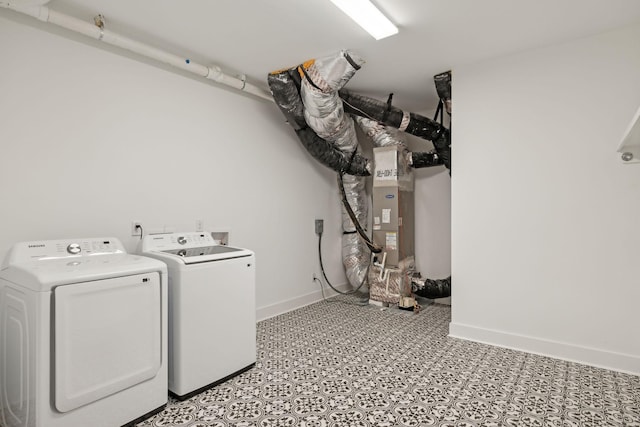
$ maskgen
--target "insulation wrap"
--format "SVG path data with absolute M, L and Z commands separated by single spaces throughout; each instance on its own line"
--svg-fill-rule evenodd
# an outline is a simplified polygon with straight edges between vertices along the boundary
M 352 233 L 343 234 L 342 239 L 342 259 L 345 270 L 345 274 L 350 284 L 356 288 L 361 284 L 366 277 L 366 273 L 370 260 L 369 254 L 366 245 L 362 244 L 360 236 L 356 232 Z M 362 288 L 366 290 L 366 286 Z
M 445 279 L 413 279 L 412 282 L 413 293 L 419 296 L 430 299 L 443 298 L 451 296 L 451 278 L 450 276 Z
M 351 153 L 340 150 L 335 144 L 320 137 L 307 124 L 304 117 L 304 107 L 300 95 L 300 78 L 296 69 L 273 72 L 268 76 L 267 80 L 276 104 L 284 115 L 288 123 L 292 126 L 305 149 L 317 160 L 324 165 L 336 171 L 361 176 L 370 176 L 370 168 L 369 161 L 357 153 L 353 157 Z
M 360 116 L 355 116 L 354 119 L 363 131 L 373 142 L 374 146 L 379 147 L 400 145 L 405 146 L 405 143 L 391 129 L 376 121 Z
M 357 153 L 354 157 L 336 149 L 334 145 L 318 136 L 312 129 L 308 127 L 295 131 L 302 144 L 311 155 L 322 164 L 336 171 L 358 176 L 368 176 L 371 174 L 369 170 L 370 166 L 369 161 Z
M 451 114 L 451 71 L 447 71 L 442 73 L 441 73 L 434 76 L 434 81 L 437 93 L 440 99 L 444 102 L 445 108 L 448 114 Z
M 414 168 L 420 168 L 436 166 L 445 164 L 440 157 L 436 152 L 411 152 L 411 166 Z
M 337 55 L 305 62 L 298 69 L 301 77 L 300 94 L 304 108 L 304 117 L 307 124 L 318 136 L 331 143 L 339 151 L 349 156 L 358 156 L 359 147 L 353 119 L 344 112 L 342 101 L 338 95 L 338 90 L 344 86 L 359 68 L 364 60 L 345 51 L 341 51 Z M 354 233 L 356 228 L 347 212 L 346 208 L 342 205 L 343 229 L 342 255 L 347 278 L 353 287 L 357 287 L 364 281 L 369 261 L 366 247 L 359 235 Z M 346 200 L 360 224 L 365 224 L 368 216 L 364 178 L 348 173 L 342 177 Z
M 301 82 L 300 94 L 304 107 L 304 117 L 307 124 L 322 138 L 332 142 L 340 151 L 352 153 L 357 149 L 358 145 L 353 119 L 344 113 L 342 101 L 338 95 L 338 90 L 344 86 L 357 70 L 354 66 L 363 63 L 362 59 L 349 55 L 346 51 L 342 51 L 337 55 L 332 57 L 319 59 L 309 63 L 305 63 L 300 67 L 304 77 Z
M 299 86 L 295 80 L 295 70 L 284 70 L 276 73 L 269 74 L 267 80 L 271 92 L 276 104 L 280 109 L 289 124 L 296 130 L 307 127 L 304 117 L 303 106 L 300 99 Z
M 435 121 L 426 117 L 413 113 L 407 113 L 400 109 L 389 105 L 385 102 L 377 100 L 342 89 L 339 94 L 344 103 L 344 109 L 348 113 L 368 118 L 399 129 L 404 128 L 404 131 L 418 137 L 431 141 L 443 163 L 449 169 L 451 169 L 450 144 L 450 133 L 448 129 Z M 409 117 L 408 123 L 406 117 Z

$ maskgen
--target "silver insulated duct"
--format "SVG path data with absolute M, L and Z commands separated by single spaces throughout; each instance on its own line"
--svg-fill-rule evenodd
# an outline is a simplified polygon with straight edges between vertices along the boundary
M 355 157 L 360 150 L 355 130 L 353 119 L 345 113 L 338 91 L 344 86 L 360 67 L 364 60 L 345 51 L 341 51 L 337 55 L 306 62 L 299 68 L 303 74 L 300 93 L 304 107 L 304 115 L 306 123 L 321 138 L 332 143 L 342 152 Z M 352 286 L 357 287 L 364 281 L 369 263 L 368 250 L 357 233 L 354 224 L 343 205 L 342 209 L 343 223 L 343 236 L 342 253 L 346 276 Z M 346 198 L 361 225 L 367 223 L 368 211 L 364 177 L 345 174 L 343 180 Z

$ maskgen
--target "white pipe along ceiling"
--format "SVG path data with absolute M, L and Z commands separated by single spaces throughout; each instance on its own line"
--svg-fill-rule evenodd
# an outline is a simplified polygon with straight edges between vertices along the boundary
M 48 0 L 34 2 L 6 1 L 0 0 L 0 7 L 12 10 L 83 35 L 169 65 L 205 78 L 274 103 L 273 97 L 267 90 L 247 82 L 244 77 L 240 78 L 226 75 L 219 66 L 208 66 L 196 63 L 187 58 L 164 51 L 113 32 L 106 29 L 102 26 L 88 22 L 60 13 L 45 6 Z

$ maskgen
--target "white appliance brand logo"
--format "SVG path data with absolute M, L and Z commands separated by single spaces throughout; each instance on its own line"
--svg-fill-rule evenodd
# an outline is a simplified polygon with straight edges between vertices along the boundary
M 29 247 L 27 248 L 38 248 L 45 247 L 45 245 L 43 244 L 31 244 L 27 246 Z

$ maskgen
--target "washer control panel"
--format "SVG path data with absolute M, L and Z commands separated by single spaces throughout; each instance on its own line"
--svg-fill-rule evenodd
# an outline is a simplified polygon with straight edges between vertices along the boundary
M 162 234 L 145 236 L 143 243 L 143 251 L 148 250 L 157 250 L 180 249 L 218 245 L 218 244 L 209 232 L 183 232 L 179 233 Z

